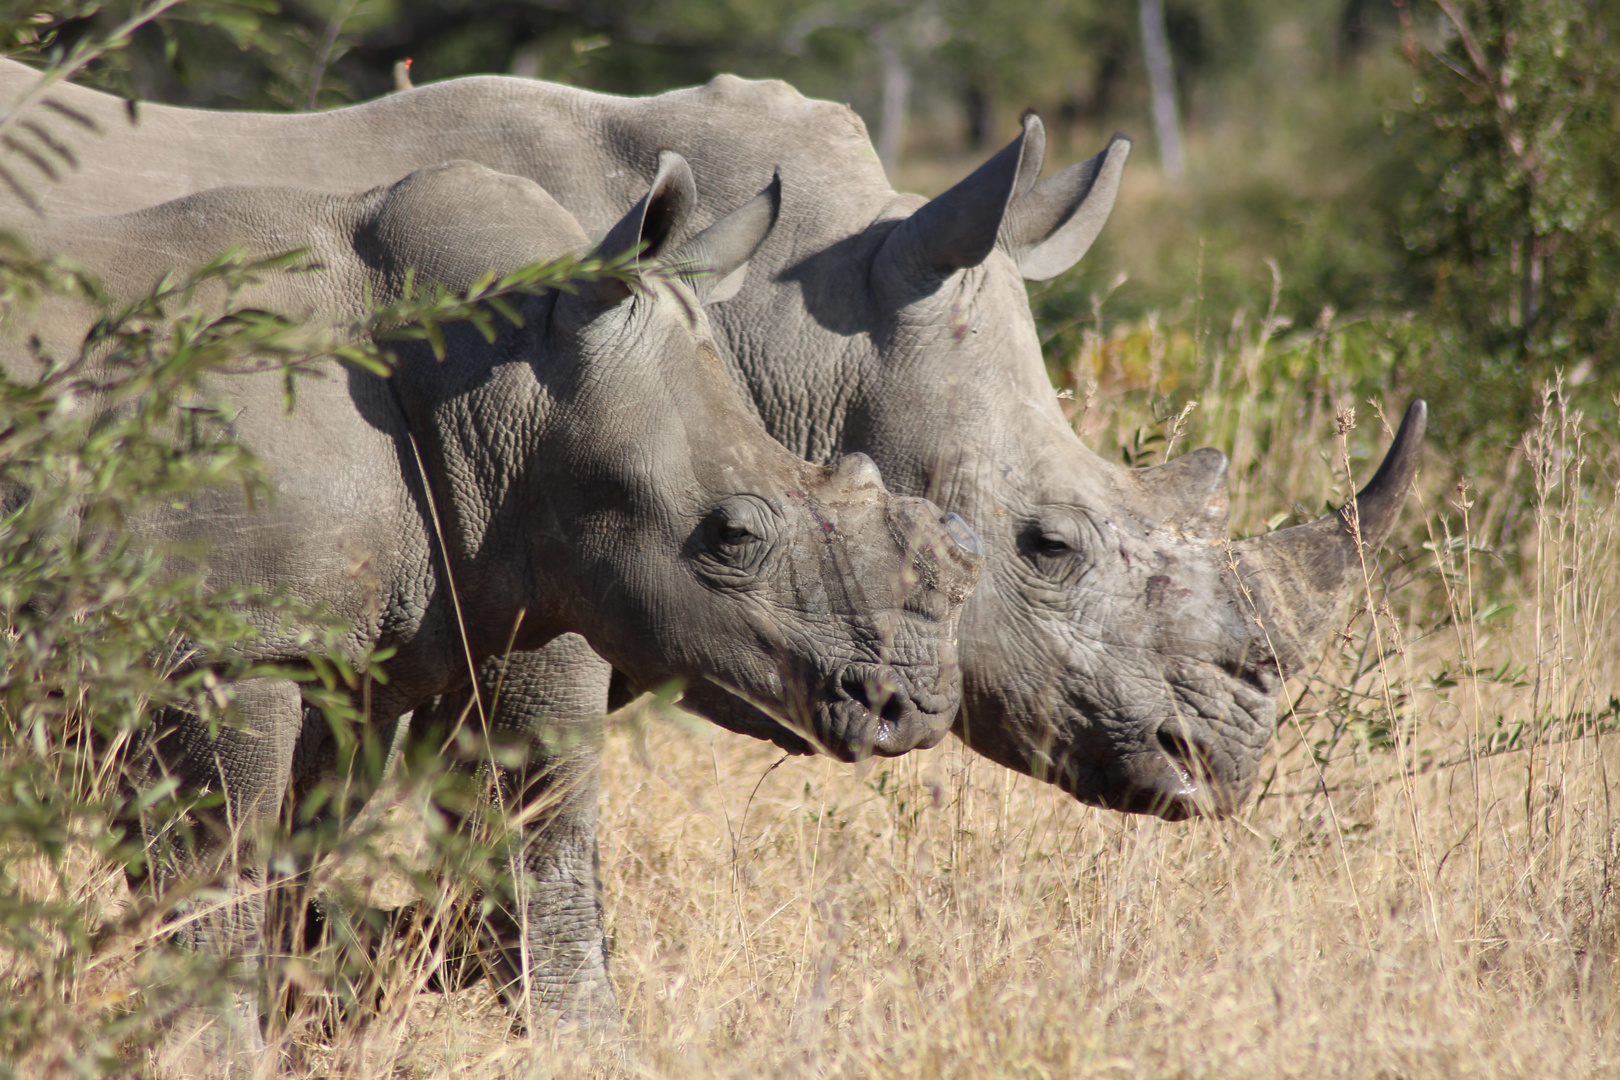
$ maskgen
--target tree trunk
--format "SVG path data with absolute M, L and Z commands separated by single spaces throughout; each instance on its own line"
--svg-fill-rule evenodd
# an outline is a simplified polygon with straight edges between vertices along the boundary
M 1171 179 L 1181 178 L 1184 169 L 1181 136 L 1177 112 L 1174 77 L 1166 30 L 1162 0 L 1139 0 L 1145 64 L 1149 78 L 1154 123 L 1164 174 Z
M 882 80 L 882 109 L 877 144 L 879 158 L 892 184 L 903 147 L 906 118 L 911 81 L 911 71 L 904 54 L 894 40 L 893 31 L 884 26 L 873 35 L 880 65 Z
M 980 85 L 976 84 L 970 86 L 966 96 L 968 119 L 968 138 L 973 150 L 987 150 L 995 144 L 997 137 L 997 103 L 994 96 Z

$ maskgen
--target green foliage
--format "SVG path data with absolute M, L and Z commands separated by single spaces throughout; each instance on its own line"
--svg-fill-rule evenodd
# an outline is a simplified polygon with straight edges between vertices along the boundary
M 428 289 L 381 308 L 356 328 L 334 333 L 226 302 L 220 314 L 206 314 L 193 302 L 200 290 L 232 294 L 266 274 L 301 271 L 296 254 L 252 263 L 227 255 L 119 307 L 90 278 L 6 241 L 0 249 L 0 301 L 9 323 L 35 304 L 67 300 L 108 310 L 72 356 L 38 356 L 42 374 L 31 382 L 0 381 L 0 608 L 6 620 L 0 716 L 0 968 L 15 997 L 0 1025 L 0 1060 L 44 1073 L 107 1074 L 156 1035 L 165 1016 L 183 1002 L 220 1002 L 229 985 L 212 957 L 159 948 L 163 923 L 184 905 L 219 902 L 218 881 L 180 882 L 158 894 L 138 892 L 115 911 L 105 882 L 121 868 L 139 876 L 155 852 L 113 824 L 139 815 L 146 833 L 186 844 L 195 812 L 219 799 L 144 773 L 140 753 L 161 710 L 178 709 L 218 724 L 236 724 L 232 687 L 242 678 L 273 675 L 301 680 L 306 702 L 322 706 L 348 765 L 288 814 L 289 830 L 263 840 L 280 875 L 305 878 L 295 896 L 344 893 L 332 867 L 366 861 L 402 870 L 441 922 L 445 895 L 478 897 L 470 913 L 509 901 L 511 836 L 500 811 L 479 801 L 469 772 L 449 771 L 442 759 L 477 759 L 482 747 L 468 728 L 439 734 L 447 745 L 413 752 L 409 780 L 425 805 L 447 805 L 474 828 L 431 828 L 428 855 L 407 866 L 385 849 L 392 834 L 375 811 L 354 810 L 382 780 L 386 747 L 365 724 L 363 688 L 377 657 L 340 648 L 349 628 L 282 594 L 209 579 L 206 551 L 155 547 L 138 542 L 129 525 L 209 489 L 239 489 L 251 501 L 273 497 L 255 460 L 230 434 L 231 406 L 212 397 L 207 376 L 222 369 L 280 371 L 293 398 L 299 378 L 334 358 L 386 371 L 386 340 L 420 338 L 442 349 L 442 325 L 465 319 L 492 335 L 496 318 L 518 319 L 510 297 L 623 270 L 571 258 L 486 278 L 463 295 Z M 369 960 L 364 936 L 351 925 L 301 970 L 324 970 L 340 1011 L 388 974 Z M 308 657 L 304 665 L 273 669 L 247 659 L 265 624 Z
M 1535 382 L 1561 367 L 1589 378 L 1596 368 L 1608 369 L 1620 339 L 1620 215 L 1615 193 L 1620 190 L 1620 54 L 1615 48 L 1620 6 L 1572 0 L 1438 0 L 1442 39 L 1428 42 L 1409 32 L 1405 46 L 1417 74 L 1410 111 L 1391 123 L 1415 177 L 1392 210 L 1414 291 L 1422 291 L 1431 316 L 1453 342 L 1448 354 L 1468 358 L 1448 375 L 1486 391 L 1471 396 L 1489 412 L 1468 418 L 1476 426 L 1490 422 L 1492 413 L 1522 426 L 1535 403 Z
M 187 995 L 213 1000 L 218 972 L 207 958 L 131 954 L 130 939 L 144 939 L 204 882 L 138 901 L 110 922 L 105 891 L 85 889 L 81 872 L 96 865 L 140 872 L 150 853 L 112 824 L 138 812 L 161 833 L 183 834 L 199 796 L 129 769 L 161 708 L 181 709 L 216 724 L 235 723 L 232 685 L 241 678 L 269 673 L 243 657 L 266 613 L 312 653 L 329 653 L 343 628 L 264 590 L 207 581 L 200 552 L 166 552 L 137 542 L 127 527 L 143 515 L 213 488 L 239 488 L 252 498 L 269 494 L 255 460 L 229 437 L 228 414 L 207 390 L 205 375 L 225 365 L 281 367 L 291 379 L 307 366 L 303 330 L 268 314 L 230 310 L 213 318 L 183 309 L 199 287 L 240 286 L 284 264 L 218 260 L 130 305 L 115 308 L 92 280 L 7 243 L 0 255 L 0 301 L 10 323 L 30 304 L 56 297 L 111 308 L 73 356 L 40 358 L 44 374 L 33 382 L 0 381 L 0 608 L 4 613 L 4 677 L 0 690 L 0 956 L 13 997 L 0 1033 L 0 1061 L 95 1074 L 114 1066 L 122 1044 L 150 1036 L 154 1020 Z M 136 1016 L 121 993 L 87 1010 L 83 995 L 132 964 L 135 980 L 153 991 Z M 353 680 L 367 661 L 334 655 L 328 670 Z M 334 719 L 353 718 L 333 697 Z
M 1432 403 L 1434 439 L 1482 456 L 1497 455 L 1533 422 L 1540 387 L 1562 369 L 1578 405 L 1594 418 L 1613 418 L 1620 302 L 1620 220 L 1616 213 L 1620 151 L 1620 54 L 1614 48 L 1617 8 L 1607 3 L 1460 2 L 1399 8 L 1367 32 L 1356 56 L 1333 65 L 1327 6 L 1306 14 L 1255 6 L 1264 34 L 1252 42 L 1247 66 L 1230 58 L 1200 77 L 1212 95 L 1199 106 L 1205 119 L 1193 132 L 1192 178 L 1181 188 L 1155 187 L 1133 160 L 1117 210 L 1093 251 L 1075 271 L 1032 291 L 1038 313 L 1061 357 L 1091 323 L 1092 298 L 1107 295 L 1110 317 L 1139 324 L 1153 314 L 1207 342 L 1226 331 L 1215 319 L 1266 308 L 1267 259 L 1280 269 L 1278 313 L 1298 327 L 1315 322 L 1324 307 L 1335 310 L 1335 325 L 1355 324 L 1338 377 L 1351 379 L 1363 394 L 1397 383 Z M 1373 369 L 1356 362 L 1358 338 L 1384 358 Z M 1284 32 L 1305 32 L 1285 49 Z
M 334 358 L 386 371 L 386 340 L 423 338 L 442 351 L 442 325 L 469 320 L 489 336 L 496 318 L 518 319 L 510 297 L 627 270 L 570 258 L 484 279 L 463 295 L 426 289 L 381 308 L 351 332 L 333 333 L 227 303 L 219 315 L 202 314 L 192 302 L 199 290 L 236 290 L 267 274 L 301 271 L 296 255 L 252 263 L 225 256 L 118 308 L 91 279 L 7 242 L 0 256 L 0 301 L 10 322 L 32 303 L 66 299 L 110 308 L 73 356 L 39 358 L 44 374 L 32 382 L 0 381 L 0 607 L 7 619 L 0 715 L 0 970 L 17 995 L 0 1026 L 0 1061 L 83 1075 L 115 1074 L 182 1003 L 224 1004 L 231 985 L 213 957 L 161 948 L 163 922 L 186 906 L 221 902 L 219 880 L 188 881 L 133 895 L 115 912 L 106 882 L 121 868 L 137 875 L 158 852 L 112 824 L 139 816 L 145 833 L 187 844 L 196 812 L 219 799 L 145 774 L 140 753 L 161 710 L 178 709 L 220 725 L 236 723 L 232 688 L 242 678 L 269 675 L 298 679 L 334 730 L 341 767 L 288 813 L 283 829 L 261 840 L 278 877 L 297 884 L 282 912 L 290 934 L 303 937 L 304 897 L 331 896 L 333 912 L 357 910 L 359 922 L 333 918 L 323 950 L 266 972 L 272 989 L 309 984 L 315 971 L 339 1022 L 353 1022 L 352 1005 L 374 1000 L 402 964 L 431 965 L 431 941 L 449 925 L 511 902 L 514 837 L 504 809 L 481 798 L 469 770 L 452 770 L 446 761 L 477 761 L 485 748 L 465 724 L 411 750 L 402 799 L 414 799 L 429 822 L 427 851 L 418 859 L 402 858 L 379 808 L 360 809 L 383 780 L 388 744 L 366 724 L 364 685 L 381 655 L 341 649 L 349 628 L 281 594 L 208 579 L 205 551 L 156 549 L 134 539 L 129 524 L 209 489 L 238 488 L 251 500 L 273 497 L 255 461 L 230 435 L 230 406 L 212 398 L 206 376 L 222 369 L 280 371 L 292 400 L 299 377 Z M 376 921 L 338 873 L 357 864 L 403 873 L 417 896 L 432 901 L 413 925 Z M 246 659 L 268 620 L 282 642 L 307 652 L 304 664 L 272 669 Z M 392 964 L 375 964 L 369 947 L 381 937 Z M 435 806 L 449 808 L 468 827 L 452 828 Z
M 504 809 L 481 797 L 472 772 L 445 763 L 479 758 L 483 745 L 466 724 L 410 749 L 400 797 L 425 817 L 426 851 L 405 858 L 380 807 L 363 802 L 382 783 L 390 746 L 363 716 L 367 685 L 385 654 L 354 650 L 349 627 L 283 593 L 210 578 L 206 550 L 141 542 L 137 522 L 210 492 L 235 492 L 250 505 L 275 497 L 254 457 L 230 434 L 232 409 L 211 388 L 211 372 L 279 373 L 290 407 L 301 378 L 338 361 L 386 374 L 392 340 L 427 340 L 442 356 L 444 324 L 465 320 L 492 338 L 497 320 L 522 321 L 514 298 L 610 276 L 634 285 L 627 263 L 566 258 L 484 278 L 464 293 L 416 287 L 350 326 L 324 328 L 238 305 L 239 291 L 269 275 L 308 271 L 299 252 L 251 262 L 229 252 L 130 301 L 118 302 L 90 277 L 0 234 L 0 321 L 19 327 L 34 308 L 86 307 L 101 312 L 82 344 L 57 356 L 35 341 L 33 378 L 0 378 L 0 653 L 0 971 L 9 996 L 0 1016 L 0 1076 L 124 1075 L 181 1006 L 225 1006 L 239 980 L 214 957 L 167 947 L 165 925 L 183 911 L 228 901 L 221 878 L 170 882 L 160 892 L 120 887 L 126 872 L 138 880 L 172 845 L 184 845 L 221 793 L 189 791 L 146 770 L 142 751 L 168 709 L 221 725 L 236 725 L 235 688 L 242 678 L 293 677 L 333 730 L 340 766 L 260 841 L 285 892 L 279 926 L 302 939 L 306 897 L 321 894 L 357 917 L 331 919 L 322 948 L 264 971 L 271 998 L 287 1004 L 292 986 L 320 987 L 313 1009 L 341 1028 L 405 966 L 431 968 L 433 943 L 445 926 L 511 903 L 513 835 Z M 433 900 L 409 927 L 373 919 L 340 870 L 358 865 L 403 876 L 416 896 Z M 109 41 L 40 40 L 67 64 L 91 64 Z M 271 668 L 251 660 L 253 641 L 268 632 L 304 660 Z M 45 129 L 73 119 L 37 109 L 22 119 Z M 15 40 L 41 25 L 25 16 L 0 25 Z M 387 964 L 373 960 L 371 944 L 380 937 L 389 945 Z M 126 42 L 138 27 L 125 21 L 109 37 Z M 138 816 L 152 848 L 128 825 Z
M 286 8 L 272 0 L 153 0 L 144 4 L 127 0 L 74 0 L 66 4 L 32 5 L 27 0 L 9 7 L 0 23 L 10 27 L 8 55 L 47 67 L 130 98 L 163 100 L 192 105 L 219 104 L 264 108 L 306 107 L 311 81 L 325 76 L 323 57 L 330 57 L 321 23 L 298 18 L 299 8 Z

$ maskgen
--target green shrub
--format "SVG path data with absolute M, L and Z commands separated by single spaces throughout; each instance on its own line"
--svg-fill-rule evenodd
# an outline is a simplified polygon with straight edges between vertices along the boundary
M 138 876 L 152 853 L 113 824 L 139 812 L 150 828 L 182 841 L 200 796 L 160 781 L 137 782 L 130 768 L 161 708 L 180 708 L 218 724 L 235 723 L 231 691 L 236 680 L 265 672 L 242 659 L 241 644 L 255 636 L 247 611 L 267 607 L 300 633 L 331 693 L 312 692 L 342 722 L 356 718 L 339 687 L 365 669 L 365 658 L 344 658 L 331 648 L 342 628 L 273 594 L 206 581 L 203 552 L 158 550 L 136 542 L 126 525 L 151 509 L 186 499 L 209 487 L 240 487 L 253 499 L 270 496 L 256 461 L 231 439 L 222 405 L 210 398 L 204 377 L 221 366 L 270 365 L 294 379 L 309 367 L 310 333 L 271 314 L 231 310 L 214 318 L 186 310 L 198 286 L 236 285 L 285 269 L 286 259 L 252 265 L 224 258 L 118 309 L 91 279 L 7 243 L 0 253 L 0 308 L 12 326 L 37 302 L 70 300 L 112 309 L 72 356 L 38 355 L 43 374 L 33 382 L 0 381 L 0 607 L 4 620 L 4 675 L 0 694 L 0 965 L 12 990 L 0 1033 L 0 1057 L 21 1075 L 93 1074 L 115 1068 L 120 1055 L 149 1037 L 177 1000 L 214 997 L 221 982 L 210 958 L 144 950 L 165 918 L 212 883 L 194 882 L 160 896 L 123 900 L 110 877 L 119 867 Z M 133 1004 L 131 986 L 146 992 Z
M 1562 367 L 1574 384 L 1592 382 L 1600 402 L 1617 383 L 1614 361 L 1620 338 L 1620 142 L 1620 52 L 1615 46 L 1620 10 L 1614 3 L 1565 0 L 1440 0 L 1419 14 L 1435 13 L 1442 33 L 1432 42 L 1409 28 L 1403 46 L 1417 76 L 1410 109 L 1390 119 L 1410 181 L 1389 210 L 1403 246 L 1408 286 L 1439 328 L 1454 362 L 1445 373 L 1450 383 L 1470 388 L 1457 402 L 1460 420 L 1482 430 L 1496 423 L 1519 430 L 1529 422 L 1537 405 L 1536 385 Z
M 195 814 L 221 793 L 185 791 L 141 768 L 141 751 L 163 709 L 183 710 L 220 726 L 238 723 L 232 689 L 240 679 L 272 674 L 297 679 L 336 734 L 341 764 L 263 840 L 273 875 L 285 888 L 283 938 L 302 940 L 307 896 L 337 897 L 326 939 L 313 953 L 288 955 L 277 940 L 261 986 L 286 1012 L 270 1016 L 271 1027 L 319 1015 L 332 1031 L 362 1023 L 352 1005 L 427 981 L 450 923 L 471 922 L 512 895 L 513 833 L 499 808 L 479 798 L 478 777 L 443 763 L 483 754 L 471 731 L 440 732 L 447 746 L 407 748 L 395 800 L 418 820 L 404 829 L 365 797 L 380 787 L 391 748 L 360 711 L 377 656 L 341 649 L 348 627 L 285 594 L 209 579 L 206 550 L 143 543 L 129 523 L 212 489 L 239 489 L 251 502 L 275 497 L 257 461 L 230 433 L 231 406 L 215 397 L 208 376 L 221 369 L 279 372 L 290 407 L 302 378 L 338 362 L 387 373 L 389 340 L 417 337 L 443 353 L 442 323 L 468 320 L 491 337 L 497 318 L 518 319 L 507 298 L 610 275 L 630 280 L 622 267 L 567 257 L 482 280 L 464 294 L 418 289 L 351 326 L 327 328 L 236 305 L 237 290 L 265 276 L 305 270 L 298 253 L 251 263 L 230 254 L 160 284 L 151 294 L 119 305 L 89 277 L 0 235 L 0 325 L 22 327 L 35 306 L 88 305 L 105 312 L 79 348 L 54 356 L 34 340 L 35 377 L 0 377 L 0 619 L 0 975 L 9 999 L 0 1014 L 0 1076 L 125 1075 L 179 1007 L 224 1002 L 238 982 L 212 957 L 169 947 L 164 926 L 186 907 L 228 902 L 220 880 L 204 879 L 126 890 L 169 845 L 187 843 Z M 390 872 L 426 903 L 414 921 L 395 925 L 364 909 L 368 885 Z M 307 651 L 301 663 L 273 670 L 244 658 L 257 626 L 271 625 Z M 163 838 L 148 848 L 139 833 Z

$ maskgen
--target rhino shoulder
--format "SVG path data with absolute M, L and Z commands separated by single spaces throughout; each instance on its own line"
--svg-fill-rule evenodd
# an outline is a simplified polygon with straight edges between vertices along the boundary
M 364 208 L 356 232 L 355 248 L 361 258 L 394 279 L 413 269 L 419 279 L 463 290 L 486 272 L 501 273 L 585 247 L 588 238 L 575 218 L 538 183 L 464 159 L 418 169 L 395 183 L 374 189 L 361 198 Z
M 697 90 L 705 96 L 715 100 L 765 106 L 783 104 L 799 104 L 808 101 L 800 92 L 784 81 L 777 79 L 749 79 L 727 73 L 718 75 Z

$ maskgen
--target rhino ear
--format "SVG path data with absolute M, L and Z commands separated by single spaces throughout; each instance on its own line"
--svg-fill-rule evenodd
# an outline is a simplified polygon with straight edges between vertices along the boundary
M 1026 280 L 1046 280 L 1070 268 L 1085 254 L 1104 225 L 1113 206 L 1132 140 L 1117 133 L 1105 150 L 1034 185 L 1031 190 L 1014 198 L 1000 232 L 1001 245 L 1013 256 Z
M 608 232 L 592 253 L 596 258 L 613 259 L 639 248 L 638 265 L 654 262 L 671 237 L 688 221 L 696 202 L 696 190 L 689 165 L 681 155 L 668 150 L 660 152 L 657 172 L 649 190 Z M 580 287 L 582 299 L 605 305 L 619 304 L 630 295 L 630 289 L 623 281 L 603 280 Z
M 666 261 L 676 268 L 702 304 L 713 304 L 732 298 L 741 288 L 747 273 L 747 262 L 776 225 L 781 203 L 781 180 L 779 170 L 769 185 L 753 198 L 680 246 Z
M 913 286 L 935 284 L 955 271 L 981 264 L 996 246 L 1010 203 L 1033 187 L 1046 151 L 1044 128 L 1035 114 L 1026 114 L 1023 133 L 962 181 L 917 210 L 892 231 L 880 248 L 873 269 L 881 280 Z

